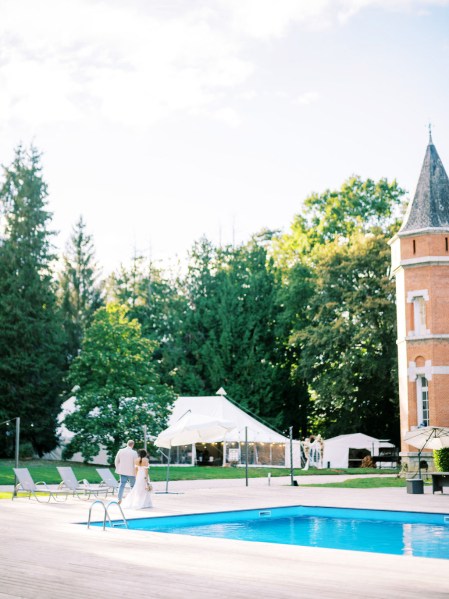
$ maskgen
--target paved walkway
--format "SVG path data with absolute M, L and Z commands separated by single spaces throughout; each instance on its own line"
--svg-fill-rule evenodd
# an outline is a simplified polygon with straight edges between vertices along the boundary
M 238 541 L 115 529 L 103 530 L 76 524 L 86 521 L 90 503 L 72 499 L 65 503 L 40 503 L 25 499 L 0 501 L 0 597 L 34 599 L 83 597 L 87 599 L 148 597 L 173 599 L 230 598 L 315 598 L 326 599 L 355 598 L 360 599 L 421 598 L 449 598 L 449 562 L 444 560 Z M 428 487 L 424 495 L 410 495 L 402 488 L 380 489 L 348 489 L 292 487 L 289 479 L 275 478 L 269 487 L 266 479 L 250 479 L 248 488 L 244 480 L 172 482 L 169 489 L 178 494 L 154 494 L 154 509 L 144 514 L 149 516 L 295 505 L 313 505 L 441 512 L 449 514 L 449 495 L 432 494 Z M 129 510 L 127 517 L 141 517 L 143 513 Z M 163 491 L 165 483 L 155 483 L 155 490 Z M 301 484 L 309 477 L 297 478 Z M 310 477 L 323 481 L 323 477 Z

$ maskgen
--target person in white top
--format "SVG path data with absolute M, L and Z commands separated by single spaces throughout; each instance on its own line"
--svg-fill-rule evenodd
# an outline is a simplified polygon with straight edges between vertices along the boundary
M 153 507 L 151 493 L 152 487 L 150 483 L 149 472 L 149 461 L 147 455 L 148 455 L 145 449 L 138 449 L 138 457 L 135 462 L 136 480 L 135 484 L 131 491 L 122 502 L 122 507 L 125 509 L 144 509 Z
M 126 483 L 129 482 L 132 489 L 135 483 L 135 461 L 137 458 L 137 452 L 133 449 L 134 445 L 134 440 L 129 440 L 126 447 L 119 450 L 115 458 L 116 473 L 120 475 L 120 485 L 118 495 L 118 502 L 121 503 Z

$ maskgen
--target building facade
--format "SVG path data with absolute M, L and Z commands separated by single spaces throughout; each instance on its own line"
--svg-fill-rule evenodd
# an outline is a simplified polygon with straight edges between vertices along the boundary
M 449 179 L 430 136 L 415 195 L 409 206 L 401 229 L 390 242 L 392 254 L 392 272 L 396 280 L 398 365 L 399 379 L 400 423 L 402 440 L 406 432 L 420 426 L 449 426 Z M 401 457 L 411 470 L 417 466 L 417 450 L 401 441 Z M 430 464 L 433 454 L 429 452 L 422 456 Z

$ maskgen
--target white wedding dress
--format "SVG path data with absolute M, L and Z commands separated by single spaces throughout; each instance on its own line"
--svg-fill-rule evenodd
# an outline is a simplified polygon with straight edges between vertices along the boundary
M 144 509 L 153 507 L 152 502 L 151 493 L 147 489 L 147 485 L 149 482 L 149 475 L 147 483 L 147 473 L 149 466 L 137 466 L 137 472 L 135 484 L 128 495 L 123 499 L 121 504 L 122 508 L 135 509 Z

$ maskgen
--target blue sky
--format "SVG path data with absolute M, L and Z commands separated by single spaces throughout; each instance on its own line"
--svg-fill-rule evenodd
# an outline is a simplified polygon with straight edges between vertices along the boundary
M 395 178 L 413 194 L 427 143 L 427 123 L 432 122 L 434 142 L 445 165 L 449 170 L 449 0 L 155 0 L 101 1 L 93 0 L 0 0 L 0 162 L 8 165 L 18 142 L 33 143 L 41 150 L 59 248 L 63 248 L 80 213 L 95 241 L 98 259 L 107 273 L 129 260 L 136 250 L 160 262 L 184 257 L 194 241 L 204 234 L 216 243 L 242 242 L 264 227 L 287 230 L 303 199 L 310 193 L 340 186 L 349 175 Z

